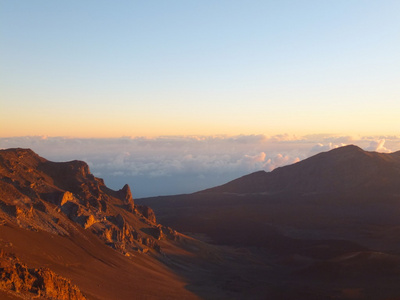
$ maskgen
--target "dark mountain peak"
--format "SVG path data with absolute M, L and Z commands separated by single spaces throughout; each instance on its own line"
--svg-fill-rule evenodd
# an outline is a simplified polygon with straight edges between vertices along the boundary
M 348 145 L 325 152 L 320 153 L 316 155 L 294 164 L 277 168 L 271 172 L 266 172 L 260 171 L 247 175 L 221 186 L 203 191 L 203 192 L 222 193 L 296 193 L 305 194 L 338 193 L 348 192 L 357 193 L 389 193 L 400 192 L 400 155 L 394 154 L 389 154 L 365 151 L 354 145 Z
M 348 145 L 340 147 L 324 152 L 322 152 L 312 157 L 308 158 L 309 159 L 315 159 L 315 157 L 322 156 L 328 157 L 330 159 L 337 159 L 335 158 L 345 159 L 353 157 L 362 157 L 367 156 L 369 152 L 365 151 L 359 147 L 355 145 Z
M 358 153 L 365 152 L 364 150 L 357 146 L 352 144 L 348 145 L 346 145 L 341 147 L 335 148 L 327 152 L 334 152 L 351 153 Z
M 277 168 L 272 171 L 272 173 L 277 172 L 281 172 L 281 170 L 287 171 L 302 167 L 305 168 L 313 167 L 314 168 L 335 168 L 341 164 L 355 159 L 358 160 L 362 160 L 372 156 L 371 155 L 370 152 L 365 151 L 359 147 L 354 145 L 349 145 L 345 146 L 339 147 L 328 151 L 322 152 L 301 161 L 294 164 Z

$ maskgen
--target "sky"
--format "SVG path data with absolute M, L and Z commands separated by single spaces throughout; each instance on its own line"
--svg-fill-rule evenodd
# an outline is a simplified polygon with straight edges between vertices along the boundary
M 400 59 L 400 2 L 396 0 L 274 1 L 206 1 L 54 1 L 0 0 L 0 56 L 1 137 L 38 135 L 98 138 L 102 137 L 183 135 L 298 134 L 398 134 Z
M 59 161 L 78 159 L 88 161 L 92 171 L 115 188 L 127 182 L 134 186 L 134 196 L 189 192 L 217 185 L 259 169 L 268 171 L 338 146 L 353 143 L 367 150 L 386 152 L 399 150 L 400 72 L 400 0 L 268 1 L 203 0 L 199 1 L 115 1 L 93 0 L 78 1 L 20 0 L 0 0 L 0 148 L 29 147 L 48 159 Z

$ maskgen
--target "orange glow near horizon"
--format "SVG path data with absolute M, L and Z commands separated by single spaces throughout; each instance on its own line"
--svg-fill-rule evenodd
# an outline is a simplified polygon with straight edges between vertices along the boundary
M 124 136 L 136 137 L 141 136 L 153 137 L 162 136 L 184 136 L 241 135 L 264 134 L 268 135 L 285 134 L 292 134 L 300 136 L 315 134 L 360 135 L 399 135 L 399 131 L 392 125 L 397 123 L 397 110 L 393 110 L 385 114 L 374 111 L 364 111 L 360 116 L 350 111 L 338 113 L 315 111 L 290 111 L 282 115 L 270 113 L 264 117 L 264 111 L 242 111 L 231 109 L 226 114 L 222 114 L 217 111 L 207 113 L 207 109 L 192 113 L 177 113 L 173 111 L 159 112 L 142 114 L 142 112 L 130 115 L 132 110 L 116 111 L 105 110 L 92 112 L 87 109 L 81 111 L 67 110 L 60 112 L 33 110 L 17 112 L 9 110 L 3 111 L 0 123 L 0 137 L 29 136 L 57 136 L 87 138 L 114 138 Z M 379 123 L 371 121 L 379 118 Z
M 211 10 L 208 4 L 188 2 L 184 5 L 172 4 L 158 10 L 159 5 L 127 2 L 117 6 L 110 3 L 94 8 L 92 2 L 85 2 L 77 6 L 71 2 L 48 4 L 26 3 L 22 5 L 15 1 L 6 1 L 0 12 L 0 19 L 5 30 L 2 34 L 2 48 L 0 76 L 0 137 L 27 136 L 56 136 L 90 138 L 99 138 L 129 136 L 158 136 L 283 134 L 308 135 L 326 133 L 342 135 L 400 135 L 398 114 L 400 106 L 398 38 L 399 1 L 367 1 L 361 6 L 356 2 L 321 1 L 318 6 L 310 2 L 299 5 L 294 10 L 279 1 L 249 5 L 228 2 L 216 4 Z M 132 10 L 139 15 L 132 18 Z

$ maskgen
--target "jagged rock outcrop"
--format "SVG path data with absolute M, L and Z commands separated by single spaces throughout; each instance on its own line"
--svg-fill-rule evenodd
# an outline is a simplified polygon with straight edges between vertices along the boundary
M 127 202 L 132 202 L 132 204 L 134 204 L 132 196 L 131 190 L 128 184 L 125 184 L 121 190 L 119 190 L 119 194 L 120 193 L 122 198 Z
M 127 210 L 131 212 L 135 212 L 136 208 L 133 197 L 132 196 L 131 190 L 128 184 L 125 184 L 122 189 L 121 189 L 117 192 L 119 197 L 123 200 Z
M 171 240 L 177 241 L 181 238 L 180 237 L 177 231 L 171 228 L 166 226 L 162 226 L 162 229 L 164 236 Z
M 156 217 L 154 212 L 150 207 L 142 205 L 136 205 L 136 209 L 147 219 L 151 222 L 156 223 Z
M 76 202 L 76 199 L 71 192 L 67 191 L 63 193 L 61 198 L 60 205 L 61 206 L 62 206 L 68 202 Z
M 86 219 L 83 226 L 86 230 L 88 228 L 97 222 L 97 221 L 93 215 L 89 215 Z
M 46 299 L 73 300 L 85 300 L 86 298 L 76 286 L 72 284 L 69 280 L 56 274 L 48 268 L 29 268 L 17 258 L 13 255 L 0 251 L 0 289 L 13 292 L 19 296 L 24 297 Z
M 132 252 L 146 252 L 149 248 L 160 252 L 160 246 L 157 241 L 166 238 L 176 239 L 170 234 L 165 235 L 156 222 L 156 218 L 152 209 L 146 206 L 135 204 L 129 185 L 125 184 L 121 190 L 114 191 L 106 187 L 103 180 L 92 175 L 87 164 L 81 161 L 64 162 L 60 163 L 48 161 L 28 149 L 9 149 L 0 151 L 0 216 L 6 220 L 28 229 L 49 231 L 61 235 L 70 235 L 68 220 L 95 234 L 108 245 L 125 254 Z

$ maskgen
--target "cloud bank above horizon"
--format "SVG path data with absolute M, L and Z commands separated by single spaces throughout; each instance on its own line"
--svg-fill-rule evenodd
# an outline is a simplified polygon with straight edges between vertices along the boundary
M 103 178 L 108 186 L 114 189 L 119 189 L 127 182 L 131 187 L 135 198 L 171 194 L 190 193 L 225 183 L 236 178 L 258 170 L 271 171 L 278 167 L 294 163 L 321 152 L 349 144 L 354 144 L 368 151 L 391 152 L 400 149 L 400 137 L 393 136 L 365 137 L 311 135 L 299 137 L 284 134 L 275 136 L 255 135 L 223 136 L 163 136 L 154 138 L 138 137 L 125 137 L 109 139 L 89 139 L 33 136 L 21 137 L 0 138 L 0 148 L 13 148 L 17 147 L 30 148 L 43 157 L 49 160 L 56 161 L 82 160 L 88 163 L 92 172 L 95 176 Z

